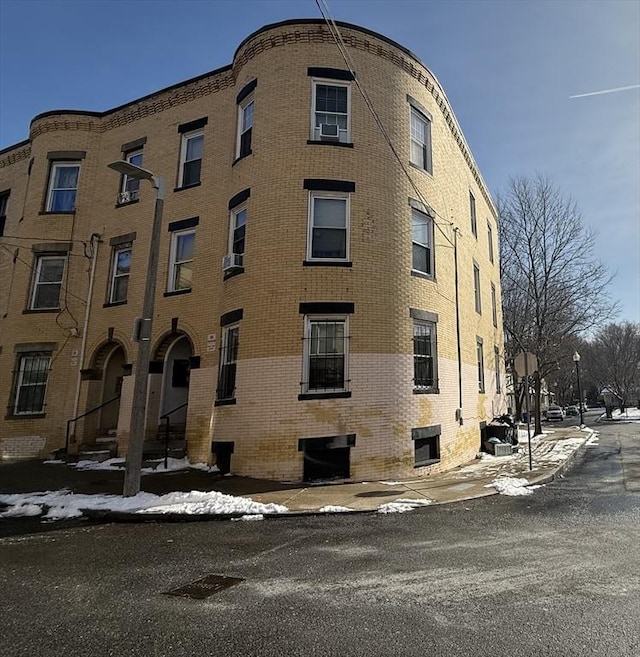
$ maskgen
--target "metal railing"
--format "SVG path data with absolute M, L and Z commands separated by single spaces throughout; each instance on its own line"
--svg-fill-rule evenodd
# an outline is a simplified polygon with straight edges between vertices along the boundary
M 74 418 L 67 420 L 65 446 L 64 453 L 68 455 L 68 451 L 70 439 L 70 430 L 71 424 L 99 410 L 113 402 L 121 398 L 119 394 L 105 402 Z
M 160 420 L 163 420 L 165 423 L 165 455 L 164 459 L 165 469 L 166 470 L 168 466 L 168 455 L 169 451 L 170 431 L 170 426 L 169 417 L 174 413 L 188 406 L 188 402 L 185 402 L 180 405 L 174 408 L 160 416 Z

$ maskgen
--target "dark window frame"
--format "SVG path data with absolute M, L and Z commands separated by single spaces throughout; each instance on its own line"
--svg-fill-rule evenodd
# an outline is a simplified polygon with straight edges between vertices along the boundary
M 440 443 L 441 431 L 441 425 L 431 425 L 433 426 L 413 428 L 411 431 L 411 437 L 414 444 L 414 468 L 423 467 L 439 463 L 441 459 Z

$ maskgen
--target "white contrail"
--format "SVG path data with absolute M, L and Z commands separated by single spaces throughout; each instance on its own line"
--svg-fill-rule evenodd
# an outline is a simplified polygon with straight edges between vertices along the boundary
M 604 90 L 587 93 L 575 95 L 569 97 L 570 99 L 577 98 L 599 95 L 640 88 L 640 84 L 636 84 L 634 85 L 626 86 Z

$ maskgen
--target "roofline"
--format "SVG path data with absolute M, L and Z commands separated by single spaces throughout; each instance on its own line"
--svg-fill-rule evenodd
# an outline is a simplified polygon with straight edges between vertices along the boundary
M 182 87 L 199 81 L 205 78 L 216 75 L 232 69 L 232 65 L 230 64 L 188 79 L 153 92 L 144 96 L 107 110 L 102 112 L 98 111 L 63 109 L 46 111 L 37 115 L 31 120 L 30 125 L 36 121 L 46 117 L 63 114 L 91 116 L 101 118 L 156 96 Z
M 26 139 L 9 146 L 2 149 L 0 149 L 0 155 L 3 155 L 8 152 L 17 149 L 30 143 L 30 139 Z
M 205 78 L 223 73 L 232 69 L 233 63 L 174 84 L 105 111 L 99 111 L 68 109 L 51 110 L 37 114 L 31 121 L 30 125 L 37 121 L 47 117 L 59 115 L 86 116 L 101 118 L 124 109 L 130 106 L 144 101 L 161 94 L 172 91 L 199 81 Z M 305 18 L 301 19 L 291 19 L 266 25 L 254 32 L 244 39 L 236 49 L 233 56 L 234 62 L 239 52 L 250 40 L 263 33 L 280 27 L 299 24 L 306 25 L 322 25 L 326 23 L 324 19 L 316 18 Z M 400 44 L 376 32 L 351 23 L 336 21 L 336 25 L 364 33 L 381 40 L 397 48 L 427 68 L 425 64 L 412 52 Z M 21 145 L 21 142 L 3 150 L 11 149 Z
M 301 25 L 325 25 L 326 21 L 322 18 L 300 18 L 298 19 L 290 19 L 266 25 L 258 29 L 243 40 L 234 52 L 232 63 L 148 94 L 142 97 L 102 112 L 75 110 L 52 110 L 38 114 L 30 121 L 30 129 L 35 121 L 51 116 L 60 115 L 81 115 L 102 118 L 136 104 L 212 76 L 231 70 L 239 52 L 250 40 L 261 34 L 284 26 Z M 338 27 L 346 28 L 366 34 L 382 41 L 396 48 L 414 60 L 430 74 L 437 85 L 460 132 L 461 137 L 470 156 L 475 165 L 477 173 L 494 210 L 494 214 L 497 219 L 497 211 L 487 185 L 483 178 L 460 126 L 444 89 L 437 78 L 429 68 L 422 60 L 407 48 L 382 34 L 355 24 L 341 21 L 334 21 Z M 31 140 L 28 139 L 0 150 L 1 154 L 19 147 Z
M 233 59 L 235 60 L 239 51 L 252 39 L 264 32 L 282 27 L 299 24 L 308 25 L 325 25 L 326 21 L 322 18 L 302 18 L 300 19 L 290 19 L 266 25 L 260 28 L 245 38 L 235 50 Z M 383 41 L 397 48 L 427 68 L 421 60 L 413 53 L 405 47 L 393 40 L 381 34 L 367 28 L 351 23 L 340 21 L 334 21 L 337 26 L 355 30 L 367 34 Z

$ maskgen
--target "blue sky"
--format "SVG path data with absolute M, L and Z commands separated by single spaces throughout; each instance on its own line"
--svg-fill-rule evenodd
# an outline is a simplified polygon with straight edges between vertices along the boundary
M 572 99 L 572 95 L 640 84 L 640 3 L 636 0 L 529 1 L 327 0 L 334 18 L 355 23 L 389 36 L 414 52 L 433 71 L 444 87 L 484 177 L 495 196 L 514 175 L 546 174 L 579 204 L 585 223 L 598 231 L 595 246 L 600 258 L 618 273 L 610 293 L 623 304 L 618 319 L 640 320 L 640 89 Z M 321 16 L 314 0 L 214 0 L 210 1 L 170 0 L 0 0 L 0 149 L 27 138 L 30 119 L 40 112 L 61 108 L 102 111 L 227 64 L 242 39 L 265 24 L 292 18 Z

